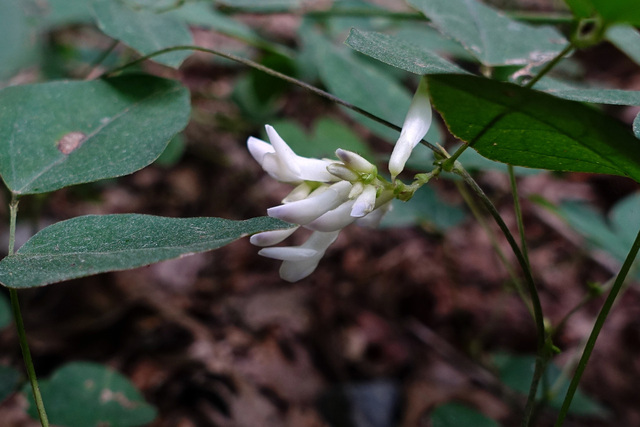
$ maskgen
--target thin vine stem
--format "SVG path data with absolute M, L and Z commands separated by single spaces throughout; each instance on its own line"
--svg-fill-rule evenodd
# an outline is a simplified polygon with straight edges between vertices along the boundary
M 533 87 L 538 81 L 552 69 L 569 53 L 574 49 L 573 43 L 569 43 L 565 48 L 543 67 L 537 75 L 524 85 L 524 87 L 529 89 Z
M 640 230 L 639 230 L 634 242 L 601 309 L 585 347 L 566 394 L 556 422 L 555 426 L 559 427 L 563 425 L 565 419 L 579 383 L 595 346 L 598 336 L 619 293 L 640 249 Z
M 120 42 L 117 40 L 113 40 L 113 41 L 106 50 L 102 52 L 102 54 L 98 57 L 87 67 L 88 71 L 85 74 L 85 80 L 90 79 L 92 75 L 98 68 L 114 50 Z
M 10 288 L 9 290 L 12 309 L 17 331 L 22 354 L 26 369 L 28 378 L 31 386 L 36 407 L 40 422 L 43 427 L 49 427 L 49 422 L 40 391 L 30 350 L 28 344 L 27 338 L 18 298 L 17 290 Z M 16 222 L 18 207 L 18 197 L 13 193 L 10 205 L 10 223 L 9 238 L 8 255 L 11 256 L 14 252 L 16 228 Z
M 183 45 L 185 46 L 176 46 L 160 50 L 144 56 L 107 72 L 100 77 L 106 77 L 111 76 L 127 68 L 145 61 L 156 56 L 173 51 L 188 50 L 198 51 L 213 54 L 253 68 L 297 86 L 301 87 L 315 94 L 356 112 L 383 125 L 400 132 L 402 127 L 396 125 L 373 114 L 314 86 L 279 72 L 249 59 L 213 49 L 209 49 L 197 46 Z M 422 143 L 434 151 L 440 152 L 440 149 L 430 142 L 423 140 Z
M 523 216 L 522 213 L 515 174 L 513 165 L 509 164 L 508 167 L 508 172 L 514 205 L 514 209 L 516 217 L 517 225 L 518 230 L 521 243 L 520 245 L 526 262 L 529 264 L 528 250 L 526 241 L 525 236 Z

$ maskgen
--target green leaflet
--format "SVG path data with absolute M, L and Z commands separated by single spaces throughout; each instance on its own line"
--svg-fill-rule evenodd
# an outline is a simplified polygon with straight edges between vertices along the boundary
M 433 75 L 427 77 L 434 107 L 440 112 L 451 132 L 460 139 L 471 144 L 478 152 L 489 159 L 520 166 L 562 171 L 590 172 L 626 176 L 640 182 L 640 143 L 624 125 L 600 112 L 580 103 L 570 101 L 508 83 L 502 83 L 474 76 L 452 75 Z
M 34 236 L 13 255 L 6 257 L 0 261 L 0 283 L 8 287 L 17 288 L 35 287 L 109 271 L 130 269 L 189 254 L 217 249 L 247 235 L 269 230 L 288 228 L 290 225 L 274 218 L 262 217 L 241 221 L 236 221 L 217 218 L 171 218 L 133 214 L 117 214 L 113 215 L 92 215 L 79 217 L 57 223 L 42 230 Z

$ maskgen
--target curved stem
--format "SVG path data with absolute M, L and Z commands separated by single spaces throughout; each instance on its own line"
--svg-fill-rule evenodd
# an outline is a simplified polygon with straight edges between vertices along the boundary
M 461 176 L 465 182 L 477 195 L 481 200 L 505 236 L 520 265 L 525 277 L 525 281 L 531 300 L 537 335 L 537 354 L 534 373 L 527 400 L 522 426 L 529 426 L 532 418 L 535 407 L 535 402 L 538 386 L 552 353 L 552 343 L 544 325 L 544 319 L 540 300 L 537 291 L 530 267 L 524 255 L 510 231 L 494 205 L 484 192 L 468 173 L 468 172 L 459 166 L 454 168 L 454 172 Z
M 561 61 L 570 51 L 574 49 L 573 43 L 569 43 L 566 47 L 549 62 L 542 68 L 534 78 L 524 85 L 525 88 L 531 88 L 545 75 Z
M 562 426 L 579 383 L 595 346 L 596 341 L 610 311 L 619 293 L 635 259 L 640 249 L 640 229 L 634 242 L 622 266 L 597 318 L 573 377 L 566 394 L 557 420 L 555 426 L 558 427 Z
M 519 197 L 515 175 L 514 169 L 513 165 L 509 164 L 508 167 L 508 171 L 514 204 L 514 208 L 521 245 L 520 245 L 526 262 L 529 264 L 528 250 L 527 247 L 524 230 L 524 226 L 522 212 Z
M 186 46 L 175 46 L 157 51 L 139 58 L 122 66 L 116 68 L 103 74 L 101 77 L 106 77 L 111 76 L 131 66 L 136 65 L 146 60 L 159 55 L 173 51 L 188 50 L 198 51 L 213 54 L 239 63 L 258 70 L 310 91 L 315 94 L 343 106 L 397 131 L 401 132 L 401 127 L 396 125 L 329 93 L 309 84 L 267 67 L 254 61 L 228 53 L 196 46 L 184 45 Z M 422 143 L 434 151 L 440 152 L 439 148 L 427 141 L 423 140 Z
M 36 407 L 42 427 L 48 427 L 49 423 L 48 419 L 41 395 L 30 350 L 28 344 L 23 319 L 21 313 L 17 291 L 16 289 L 9 289 L 12 308 L 20 345 L 27 373 L 31 386 Z M 10 229 L 8 255 L 13 255 L 14 251 L 15 242 L 16 222 L 18 206 L 18 200 L 15 194 L 12 194 L 12 198 L 10 204 Z

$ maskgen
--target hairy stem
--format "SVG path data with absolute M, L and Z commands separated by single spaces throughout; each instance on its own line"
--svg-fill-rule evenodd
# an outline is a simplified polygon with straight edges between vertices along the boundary
M 16 289 L 9 289 L 12 308 L 20 345 L 28 377 L 30 382 L 37 411 L 42 427 L 48 427 L 49 423 L 48 419 L 41 395 L 30 351 L 27 340 L 23 319 L 21 313 L 17 291 Z M 18 207 L 18 200 L 15 194 L 12 194 L 12 198 L 10 204 L 10 225 L 8 255 L 11 256 L 14 252 L 16 228 L 16 222 Z

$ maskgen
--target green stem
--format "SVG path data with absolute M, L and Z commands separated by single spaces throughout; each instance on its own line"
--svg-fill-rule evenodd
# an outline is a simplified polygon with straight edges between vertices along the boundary
M 89 79 L 94 72 L 111 53 L 119 43 L 119 40 L 114 40 L 106 50 L 93 62 L 88 66 L 88 70 L 85 74 L 85 79 Z
M 523 219 L 520 203 L 516 180 L 513 165 L 509 164 L 508 167 L 508 171 L 514 204 L 514 209 L 516 216 L 517 225 L 520 238 L 521 242 L 521 248 L 525 259 L 528 265 L 529 263 L 528 251 L 525 237 Z
M 468 172 L 460 167 L 458 167 L 453 170 L 463 178 L 463 179 L 478 196 L 498 225 L 511 247 L 524 274 L 526 286 L 530 295 L 537 335 L 537 354 L 534 373 L 527 400 L 522 426 L 529 426 L 532 418 L 535 407 L 535 401 L 538 385 L 542 377 L 552 353 L 552 343 L 544 325 L 544 321 L 541 303 L 539 297 L 528 261 L 527 260 L 507 226 L 497 210 L 491 201 L 484 192 L 468 173 Z
M 21 313 L 17 291 L 16 289 L 9 289 L 12 308 L 20 345 L 27 373 L 32 389 L 34 399 L 40 421 L 42 427 L 48 427 L 49 423 L 39 388 L 34 366 L 27 340 L 23 319 Z M 8 255 L 11 256 L 14 252 L 16 228 L 16 222 L 18 207 L 18 200 L 15 194 L 12 194 L 12 198 L 10 204 L 10 221 L 9 242 Z
M 540 70 L 540 72 L 526 84 L 523 86 L 526 88 L 531 88 L 545 75 L 559 63 L 570 51 L 574 49 L 574 45 L 570 42 L 566 47 L 549 62 Z
M 557 420 L 555 426 L 561 427 L 567 414 L 577 388 L 594 348 L 597 338 L 616 299 L 631 268 L 640 248 L 640 230 L 622 266 L 597 318 L 582 355 L 572 379 L 566 394 Z
M 490 242 L 500 261 L 513 281 L 516 292 L 527 308 L 532 317 L 534 317 L 530 302 L 527 297 L 520 280 L 499 245 L 497 237 L 481 213 L 479 207 L 466 188 L 460 181 L 455 181 L 456 186 L 463 199 L 471 211 L 477 221 L 481 227 L 489 237 Z
M 157 51 L 139 58 L 122 66 L 116 68 L 103 74 L 102 77 L 106 77 L 111 76 L 129 67 L 140 63 L 155 56 L 174 51 L 189 50 L 204 52 L 219 56 L 253 68 L 280 79 L 303 88 L 315 94 L 356 112 L 399 132 L 401 131 L 401 127 L 397 126 L 392 123 L 366 111 L 331 94 L 309 84 L 267 67 L 251 60 L 228 53 L 196 46 L 187 46 L 176 46 Z M 440 152 L 439 148 L 427 141 L 423 140 L 422 143 L 434 151 Z

